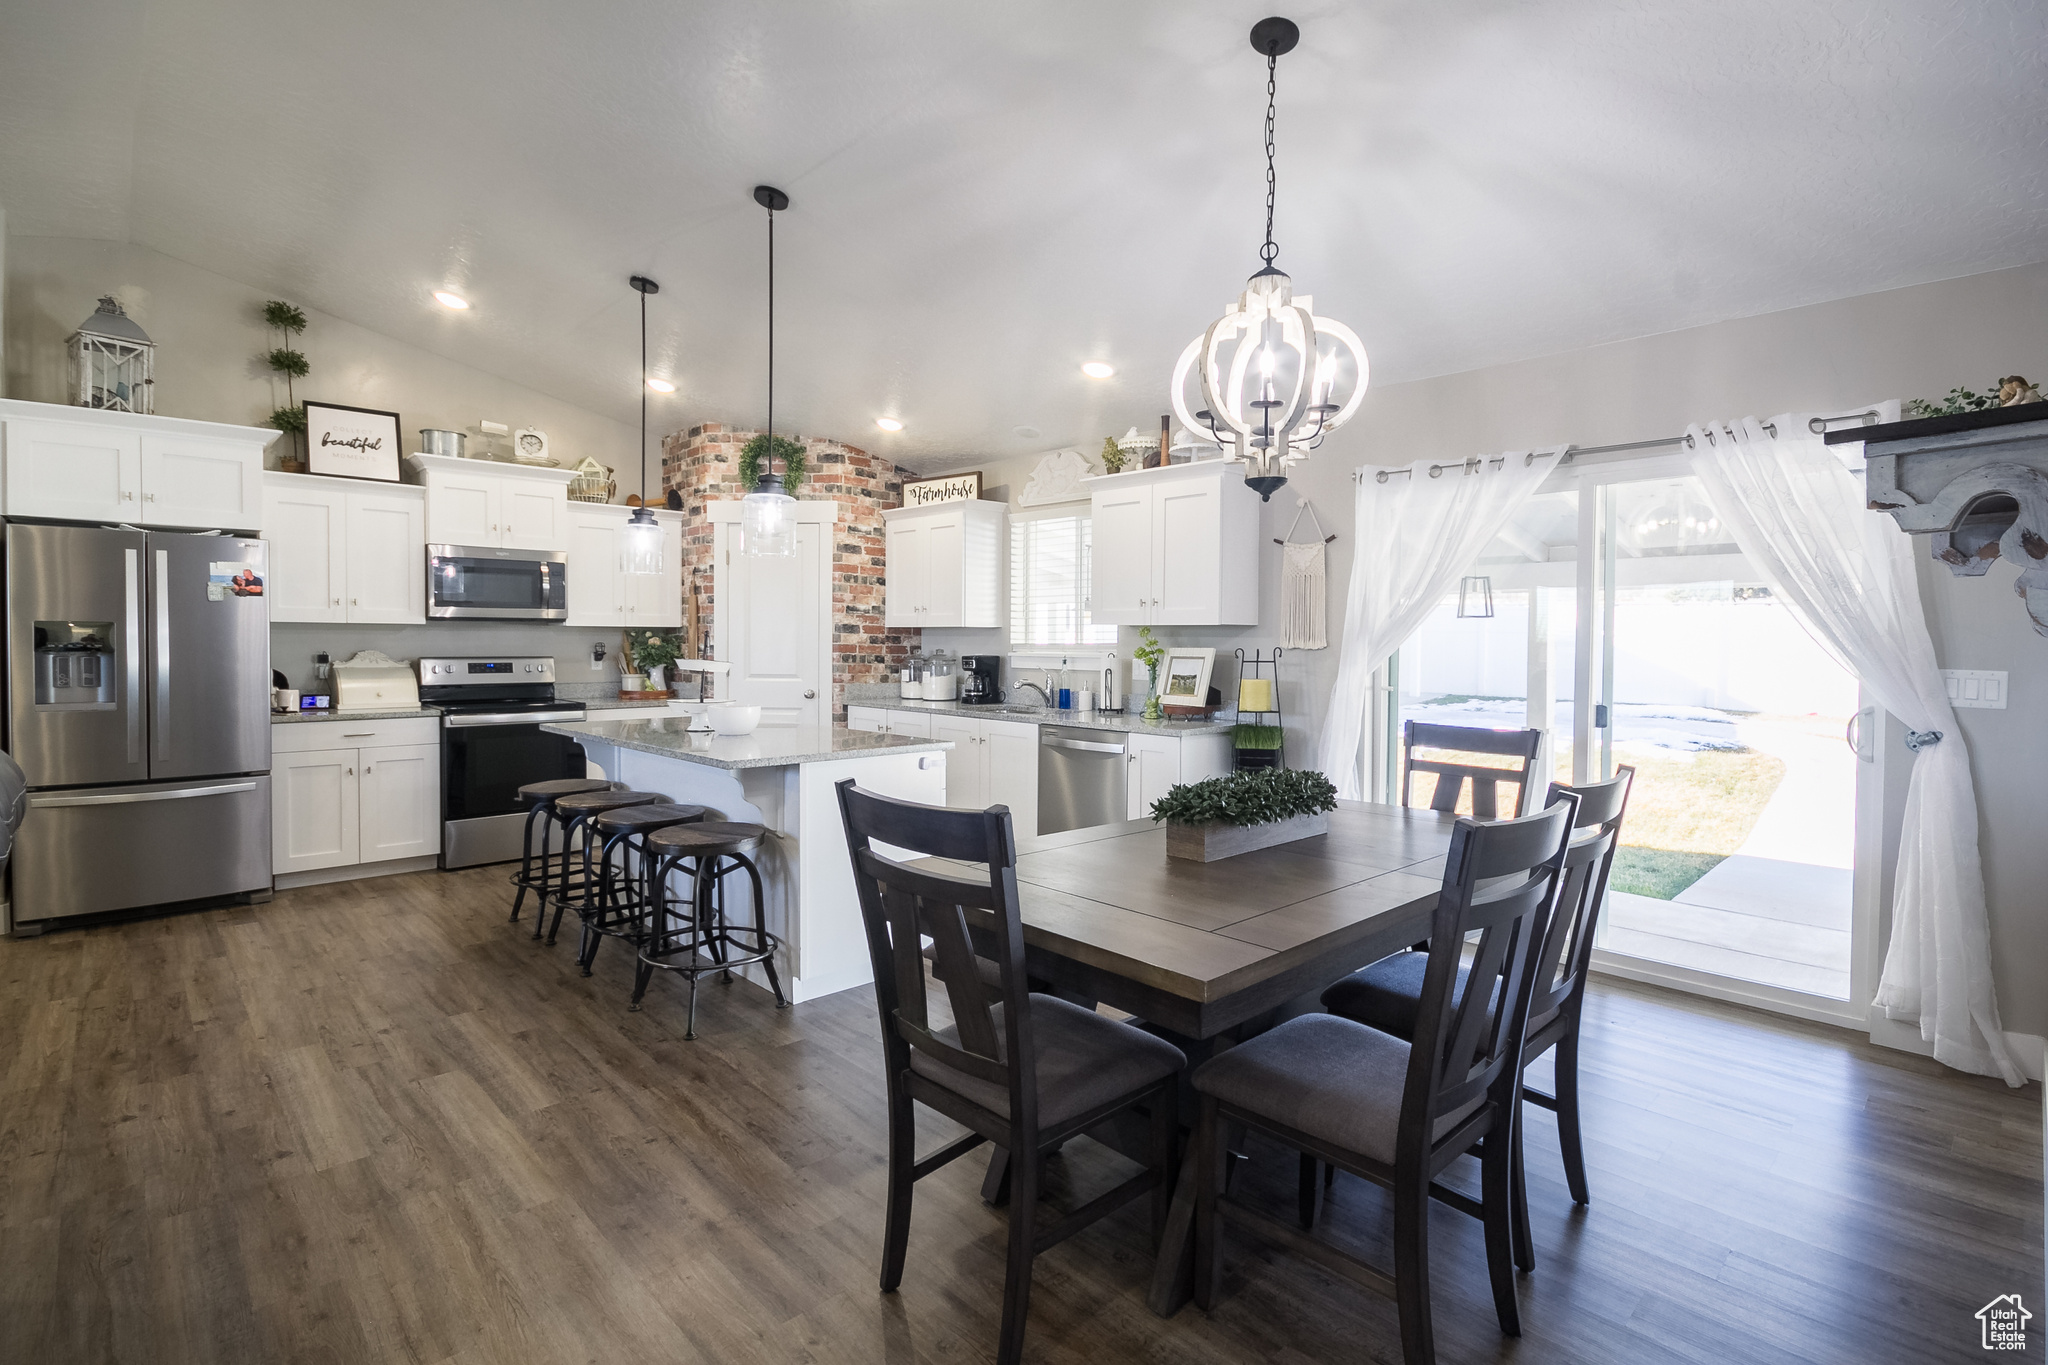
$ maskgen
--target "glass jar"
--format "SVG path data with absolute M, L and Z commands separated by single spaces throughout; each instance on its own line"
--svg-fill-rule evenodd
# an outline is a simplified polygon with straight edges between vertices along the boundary
M 926 665 L 926 659 L 920 647 L 912 650 L 901 670 L 899 680 L 899 695 L 904 698 L 920 698 L 922 694 L 922 680 Z
M 924 700 L 943 701 L 957 699 L 959 679 L 955 665 L 945 649 L 933 651 L 923 677 L 921 693 Z

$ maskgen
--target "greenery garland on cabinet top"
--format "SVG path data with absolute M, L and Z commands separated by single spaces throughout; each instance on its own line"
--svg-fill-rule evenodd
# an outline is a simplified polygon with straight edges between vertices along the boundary
M 807 453 L 804 445 L 788 438 L 761 433 L 749 440 L 742 449 L 739 461 L 738 474 L 741 487 L 748 492 L 753 492 L 768 469 L 769 446 L 772 439 L 775 472 L 780 475 L 784 492 L 792 493 L 805 476 L 807 465 Z
M 1176 785 L 1152 806 L 1151 819 L 1179 825 L 1219 824 L 1237 826 L 1255 826 L 1336 809 L 1336 789 L 1322 772 L 1282 769 L 1252 769 L 1190 784 Z

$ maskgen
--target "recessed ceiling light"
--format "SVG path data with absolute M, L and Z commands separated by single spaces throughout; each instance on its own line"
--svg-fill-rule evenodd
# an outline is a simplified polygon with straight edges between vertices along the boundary
M 1111 377 L 1116 373 L 1115 368 L 1106 362 L 1097 361 L 1085 362 L 1081 367 L 1082 372 L 1089 377 L 1097 379 L 1105 379 Z
M 437 290 L 433 292 L 433 297 L 440 303 L 449 308 L 459 310 L 467 310 L 470 306 L 469 302 L 460 296 L 448 291 Z
M 1021 425 L 1013 428 L 1013 435 L 1020 439 L 1038 439 L 1042 434 L 1039 428 L 1027 425 Z
M 663 379 L 650 377 L 646 381 L 647 387 L 654 392 L 666 394 L 675 392 L 676 387 L 673 383 Z
M 903 423 L 896 419 L 884 417 L 876 419 L 876 425 L 881 429 L 888 432 L 897 432 L 903 430 Z

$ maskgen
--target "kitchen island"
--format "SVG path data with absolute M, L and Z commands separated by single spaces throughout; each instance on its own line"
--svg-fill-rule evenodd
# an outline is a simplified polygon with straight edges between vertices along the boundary
M 842 726 L 761 730 L 744 738 L 691 734 L 686 716 L 665 715 L 543 724 L 544 731 L 573 738 L 606 778 L 683 803 L 708 807 L 716 819 L 759 823 L 769 831 L 757 860 L 765 887 L 767 927 L 786 945 L 782 974 L 790 1000 L 798 1002 L 865 984 L 873 978 L 833 784 L 848 777 L 881 794 L 935 805 L 945 803 L 948 741 L 849 730 Z M 747 978 L 765 989 L 766 977 L 750 967 Z M 734 905 L 736 915 L 750 912 L 743 901 Z

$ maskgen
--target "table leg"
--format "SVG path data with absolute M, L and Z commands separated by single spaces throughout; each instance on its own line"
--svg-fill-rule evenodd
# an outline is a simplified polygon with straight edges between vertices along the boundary
M 1154 1273 L 1148 1296 L 1148 1306 L 1159 1317 L 1172 1317 L 1192 1296 L 1194 1265 L 1193 1223 L 1196 1199 L 1194 1162 L 1188 1158 L 1192 1149 L 1181 1160 L 1163 1235 L 1156 1256 Z

